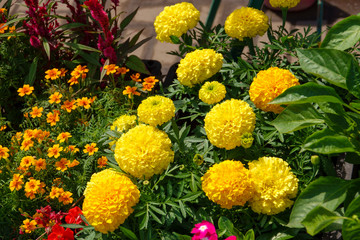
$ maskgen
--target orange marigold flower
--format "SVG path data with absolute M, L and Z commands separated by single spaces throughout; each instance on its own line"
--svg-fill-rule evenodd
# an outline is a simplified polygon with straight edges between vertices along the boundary
M 33 179 L 31 179 L 27 182 L 25 183 L 25 187 L 24 189 L 26 193 L 35 193 L 33 194 L 37 193 L 37 192 L 39 188 L 41 183 L 40 184 L 40 180 L 38 180 L 31 178 Z M 28 196 L 32 199 L 33 196 L 31 195 Z
M 69 160 L 65 158 L 61 158 L 61 160 L 56 162 L 55 163 L 56 170 L 58 170 L 64 172 L 66 169 L 67 171 L 67 166 L 70 162 Z
M 97 167 L 99 168 L 102 168 L 106 166 L 107 164 L 108 159 L 104 156 L 100 157 L 97 161 L 98 165 Z
M 151 91 L 153 89 L 154 85 L 150 83 L 144 82 L 142 83 L 142 87 L 143 85 L 142 90 L 147 91 Z
M 10 28 L 9 26 L 9 33 L 11 33 L 15 32 L 16 28 L 15 26 L 11 26 Z M 8 36 L 7 40 L 11 39 L 12 37 L 16 37 L 14 36 Z
M 60 72 L 57 68 L 53 68 L 53 69 L 48 70 L 44 73 L 46 73 L 45 78 L 48 79 L 55 80 L 59 78 L 61 74 L 61 70 Z
M 19 96 L 24 97 L 22 96 L 29 95 L 33 92 L 34 88 L 34 87 L 28 85 L 28 84 L 24 84 L 26 85 L 23 85 L 23 87 L 18 89 L 17 92 L 19 92 Z
M 26 156 L 22 158 L 20 164 L 21 167 L 28 168 L 33 164 L 34 160 L 35 160 L 33 156 Z
M 23 181 L 23 176 L 19 174 L 14 174 L 13 177 L 12 181 L 10 182 L 9 187 L 12 192 L 14 190 L 19 191 L 21 189 L 24 182 Z
M 70 101 L 68 100 L 66 100 L 61 107 L 61 109 L 65 110 L 70 113 L 71 111 L 76 109 L 78 107 L 75 105 L 76 101 L 74 99 Z
M 69 71 L 64 68 L 61 68 L 60 71 L 60 77 L 65 77 L 65 74 Z
M 34 137 L 34 133 L 33 129 L 26 129 L 24 132 L 24 139 L 32 139 Z
M 58 199 L 60 203 L 61 202 L 65 205 L 69 204 L 73 202 L 73 198 L 70 196 L 74 195 L 70 192 L 68 191 L 63 192 L 61 195 L 60 195 Z
M 73 153 L 79 152 L 79 148 L 76 148 L 76 145 L 69 145 L 66 150 L 67 153 L 69 151 Z
M 50 192 L 49 197 L 52 199 L 60 197 L 61 194 L 65 192 L 64 191 L 63 188 L 53 187 L 55 186 L 53 186 Z
M 131 99 L 133 96 L 134 95 L 140 96 L 140 92 L 135 91 L 137 90 L 137 87 L 126 86 L 125 90 L 123 91 L 123 95 L 129 95 L 128 97 Z
M 59 114 L 58 112 L 54 110 L 54 111 L 47 114 L 47 123 L 50 123 L 51 126 L 55 126 L 58 121 L 60 121 Z
M 61 102 L 61 99 L 63 95 L 61 93 L 57 92 L 53 93 L 55 94 L 50 95 L 49 100 L 49 102 L 50 104 L 57 103 L 57 104 Z
M 158 82 L 160 81 L 153 76 L 151 76 L 146 78 L 145 77 L 144 82 L 145 82 L 149 84 L 151 84 L 155 85 L 157 81 Z
M 114 64 L 109 64 L 111 65 L 106 65 L 105 64 L 104 69 L 106 69 L 106 75 L 115 74 L 119 68 L 119 66 L 117 66 Z
M 34 160 L 34 164 L 33 165 L 35 166 L 35 170 L 38 171 L 42 170 L 46 170 L 46 160 L 42 158 L 37 159 L 39 160 Z
M 69 81 L 68 79 L 68 82 L 70 85 L 71 86 L 75 84 L 79 84 L 78 78 L 74 77 L 71 77 Z
M 58 158 L 60 155 L 60 153 L 63 149 L 63 147 L 60 147 L 59 144 L 55 144 L 54 146 L 48 149 L 48 157 L 53 157 Z
M 6 147 L 2 147 L 4 146 L 0 145 L 0 159 L 5 158 L 3 159 L 7 159 L 9 156 L 8 151 L 9 153 L 9 149 Z
M 0 131 L 2 131 L 6 129 L 7 127 L 8 126 L 4 125 L 0 127 Z
M 71 72 L 71 76 L 72 76 L 77 79 L 77 78 L 81 78 L 80 77 L 84 79 L 86 77 L 86 73 L 90 70 L 85 67 L 87 67 L 86 65 L 84 66 L 79 65 Z
M 5 23 L 0 23 L 0 33 L 4 33 L 8 28 L 8 26 L 6 26 L 8 25 L 4 26 Z
M 82 107 L 86 108 L 84 109 L 89 109 L 91 105 L 90 104 L 90 100 L 86 97 L 82 97 L 84 98 L 78 99 L 76 100 L 77 104 L 77 106 Z
M 0 14 L 4 14 L 7 10 L 6 8 L 0 8 Z
M 86 144 L 84 149 L 83 151 L 84 153 L 88 153 L 89 155 L 90 156 L 94 154 L 94 153 L 98 151 L 98 148 L 96 147 L 96 143 L 92 143 L 90 144 Z
M 37 222 L 34 220 L 26 219 L 23 221 L 23 225 L 20 226 L 21 229 L 26 233 L 30 233 L 36 229 Z
M 120 67 L 122 68 L 118 68 L 116 74 L 120 74 L 125 75 L 128 71 L 129 73 L 129 69 L 128 69 L 124 67 Z
M 68 163 L 67 166 L 70 168 L 74 167 L 80 164 L 80 162 L 75 159 L 73 161 Z
M 141 82 L 143 80 L 139 79 L 140 75 L 140 73 L 135 73 L 137 74 L 133 74 L 130 76 L 133 81 L 137 82 Z
M 21 145 L 20 149 L 24 151 L 30 150 L 28 149 L 34 145 L 34 142 L 30 139 L 24 139 L 21 144 Z
M 37 106 L 36 106 L 32 108 L 32 112 L 30 112 L 30 114 L 32 118 L 41 117 L 42 115 L 43 107 L 38 108 Z
M 71 136 L 72 137 L 71 133 L 67 132 L 63 132 L 59 134 L 57 138 L 57 141 L 58 139 L 60 143 L 61 143 L 68 140 Z
M 96 96 L 92 96 L 94 97 L 89 98 L 89 100 L 91 104 L 95 101 L 97 97 Z

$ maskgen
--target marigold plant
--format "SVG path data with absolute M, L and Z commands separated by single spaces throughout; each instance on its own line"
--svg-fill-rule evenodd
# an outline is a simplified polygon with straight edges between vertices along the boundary
M 219 102 L 225 98 L 226 93 L 226 89 L 224 85 L 223 84 L 216 81 L 211 81 L 213 82 L 207 82 L 203 85 L 199 91 L 199 99 L 204 102 L 208 104 L 214 104 Z
M 166 122 L 167 122 L 172 119 L 175 115 L 175 106 L 172 100 L 166 97 L 160 96 L 152 96 L 142 101 L 137 110 L 137 114 L 139 118 L 140 121 L 153 126 L 161 125 Z
M 300 1 L 301 0 L 269 0 L 269 2 L 272 7 L 279 8 L 291 8 L 297 6 Z

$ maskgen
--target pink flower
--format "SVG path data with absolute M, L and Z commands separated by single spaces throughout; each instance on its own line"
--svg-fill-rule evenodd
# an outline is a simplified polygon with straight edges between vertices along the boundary
M 237 237 L 235 236 L 231 236 L 225 239 L 226 240 L 237 240 Z
M 195 235 L 192 238 L 192 240 L 218 240 L 218 237 L 216 233 L 216 230 L 213 224 L 209 222 L 205 221 L 200 222 L 202 223 L 195 224 L 195 228 L 192 229 L 191 233 Z

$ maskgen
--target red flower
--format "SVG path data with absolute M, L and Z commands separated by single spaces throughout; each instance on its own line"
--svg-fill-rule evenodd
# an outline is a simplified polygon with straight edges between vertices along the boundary
M 65 218 L 65 222 L 69 224 L 81 224 L 82 222 L 82 218 L 81 220 L 80 214 L 82 214 L 82 210 L 78 207 L 76 206 L 68 211 L 68 213 Z
M 47 240 L 74 240 L 74 234 L 72 230 L 68 228 L 65 231 L 64 227 L 63 227 L 58 224 L 57 224 L 52 227 L 52 231 L 49 235 Z

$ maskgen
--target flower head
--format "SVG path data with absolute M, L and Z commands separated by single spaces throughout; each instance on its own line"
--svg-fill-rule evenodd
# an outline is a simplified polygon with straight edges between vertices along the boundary
M 224 28 L 226 33 L 231 37 L 239 39 L 241 41 L 243 41 L 243 38 L 248 37 L 252 38 L 258 35 L 262 36 L 267 30 L 269 26 L 268 22 L 268 18 L 263 11 L 254 8 L 248 7 L 241 7 L 243 8 L 237 9 L 228 16 L 225 22 Z
M 106 166 L 107 164 L 108 159 L 104 156 L 100 157 L 97 161 L 98 165 L 97 167 L 99 168 L 102 168 Z
M 23 221 L 23 225 L 20 226 L 21 229 L 26 233 L 30 233 L 36 229 L 37 222 L 34 220 L 26 219 Z
M 64 101 L 63 106 L 62 104 L 61 109 L 65 110 L 69 113 L 73 110 L 74 110 L 78 107 L 75 105 L 76 101 L 74 99 L 72 100 L 69 101 L 69 100 Z
M 135 91 L 137 90 L 137 87 L 126 86 L 125 90 L 123 90 L 123 95 L 129 95 L 127 96 L 131 99 L 133 96 L 134 95 L 140 96 L 140 92 Z
M 206 82 L 201 88 L 199 92 L 199 99 L 208 104 L 214 104 L 219 102 L 223 99 L 225 98 L 226 93 L 226 89 L 224 85 L 223 84 L 216 81 L 212 81 L 214 82 Z
M 50 123 L 51 126 L 55 126 L 58 121 L 60 121 L 59 112 L 56 110 L 54 110 L 54 111 L 47 114 L 47 123 Z
M 65 158 L 61 158 L 61 160 L 56 162 L 55 163 L 56 170 L 58 170 L 64 172 L 66 170 L 67 170 L 68 165 L 70 162 L 69 160 Z
M 90 144 L 86 144 L 83 150 L 84 153 L 88 153 L 89 155 L 90 156 L 94 154 L 94 153 L 98 151 L 98 148 L 96 147 L 96 143 L 92 143 Z
M 57 104 L 61 102 L 61 99 L 63 95 L 61 93 L 57 92 L 53 93 L 55 94 L 50 95 L 49 100 L 49 102 L 50 104 L 57 103 Z
M 223 62 L 223 57 L 220 53 L 216 53 L 213 49 L 203 49 L 201 50 L 196 50 L 187 54 L 180 62 L 176 71 L 178 79 L 180 83 L 186 86 L 193 87 L 193 85 L 201 83 L 207 79 L 208 79 L 217 73 L 221 69 Z
M 56 68 L 54 68 L 49 70 L 48 70 L 45 72 L 46 74 L 45 78 L 48 79 L 55 80 L 59 78 L 61 74 L 61 71 Z
M 272 7 L 277 8 L 291 8 L 296 6 L 301 1 L 299 0 L 270 0 L 269 2 Z
M 277 214 L 283 211 L 294 203 L 290 199 L 296 197 L 298 189 L 298 180 L 291 170 L 287 162 L 280 158 L 272 157 L 263 157 L 255 161 L 250 162 L 249 167 L 250 175 L 254 182 L 255 190 L 254 194 L 250 202 L 251 207 L 254 212 L 271 215 Z
M 65 191 L 61 193 L 58 199 L 60 203 L 61 202 L 64 204 L 62 205 L 66 205 L 69 204 L 73 202 L 73 198 L 70 196 L 74 195 L 72 193 L 68 191 Z
M 91 100 L 86 97 L 83 97 L 76 100 L 76 102 L 78 107 L 84 107 L 85 109 L 89 109 L 91 106 Z
M 109 65 L 105 65 L 104 68 L 106 71 L 106 75 L 115 74 L 119 68 L 120 67 L 115 65 L 115 64 L 111 64 Z
M 113 170 L 107 169 L 92 175 L 90 182 L 88 182 L 84 193 L 85 197 L 83 205 L 83 213 L 85 217 L 96 230 L 103 233 L 111 232 L 118 228 L 133 211 L 133 207 L 139 202 L 140 193 L 138 189 L 127 176 Z
M 36 106 L 32 108 L 32 112 L 30 112 L 30 114 L 32 118 L 41 117 L 42 115 L 43 107 L 38 108 L 37 106 Z
M 33 164 L 35 166 L 35 170 L 38 171 L 42 170 L 46 170 L 46 160 L 42 158 L 40 158 L 37 160 L 34 159 Z
M 110 130 L 115 130 L 120 132 L 124 132 L 128 130 L 136 125 L 136 119 L 137 119 L 136 115 L 129 115 L 125 114 L 123 115 L 122 115 L 115 120 L 110 128 L 112 129 Z
M 65 228 L 59 225 L 61 224 L 58 223 L 51 227 L 51 232 L 48 236 L 48 239 L 46 240 L 59 240 L 57 239 L 66 240 L 74 240 L 74 233 L 71 229 L 67 228 L 65 231 Z
M 208 198 L 212 201 L 218 204 L 223 208 L 231 209 L 234 205 L 238 206 L 242 206 L 252 197 L 253 191 L 253 182 L 249 176 L 249 172 L 243 165 L 240 161 L 226 160 L 218 164 L 214 164 L 204 175 L 201 179 L 202 183 L 202 188 Z
M 125 75 L 128 71 L 129 73 L 129 69 L 128 69 L 124 67 L 121 67 L 117 69 L 116 74 L 118 74 Z
M 216 105 L 208 112 L 205 118 L 205 130 L 208 138 L 211 143 L 217 147 L 222 148 L 229 150 L 241 145 L 241 136 L 245 133 L 252 133 L 255 127 L 255 121 L 256 119 L 255 114 L 249 104 L 241 100 L 231 99 Z
M 63 147 L 60 147 L 59 144 L 55 144 L 55 146 L 54 144 L 52 148 L 51 146 L 48 150 L 48 157 L 52 157 L 57 158 L 60 156 L 60 153 L 63 149 Z
M 169 98 L 161 96 L 152 96 L 142 101 L 137 110 L 137 113 L 140 121 L 148 124 L 154 126 L 161 125 L 166 122 L 172 119 L 175 115 L 175 106 L 172 100 Z
M 14 174 L 13 177 L 12 181 L 10 181 L 9 187 L 11 191 L 15 191 L 13 190 L 19 191 L 22 187 L 22 186 L 24 183 L 23 179 L 23 175 L 18 174 Z
M 135 177 L 142 179 L 149 179 L 155 174 L 161 174 L 174 159 L 174 153 L 171 149 L 172 144 L 166 133 L 152 126 L 141 124 L 131 129 L 120 137 L 116 144 L 115 151 L 115 158 L 121 169 Z
M 19 92 L 19 96 L 24 97 L 22 96 L 29 95 L 33 92 L 34 88 L 34 87 L 28 85 L 28 84 L 24 84 L 26 85 L 23 85 L 23 87 L 18 89 L 17 92 Z
M 218 238 L 216 231 L 216 230 L 213 224 L 207 221 L 202 221 L 201 223 L 195 224 L 195 228 L 192 229 L 191 233 L 195 235 L 192 238 L 192 240 L 201 240 L 205 239 L 210 240 L 217 240 Z
M 9 156 L 8 151 L 9 153 L 9 149 L 6 147 L 2 147 L 4 146 L 0 145 L 0 159 L 5 158 L 3 159 L 7 159 Z
M 62 132 L 58 135 L 57 140 L 61 143 L 68 140 L 71 136 L 72 137 L 71 133 L 67 132 Z
M 190 29 L 194 28 L 200 20 L 200 13 L 191 3 L 184 2 L 178 3 L 174 5 L 165 7 L 163 11 L 157 16 L 154 23 L 155 31 L 157 35 L 156 39 L 162 42 L 164 41 L 172 43 L 170 36 L 175 35 L 173 36 L 179 37 Z
M 259 108 L 264 111 L 278 113 L 280 113 L 284 108 L 277 104 L 268 104 L 287 89 L 293 86 L 299 85 L 298 79 L 288 70 L 284 69 L 280 69 L 276 67 L 272 67 L 266 70 L 260 71 L 254 79 L 250 87 L 249 93 L 251 101 Z

